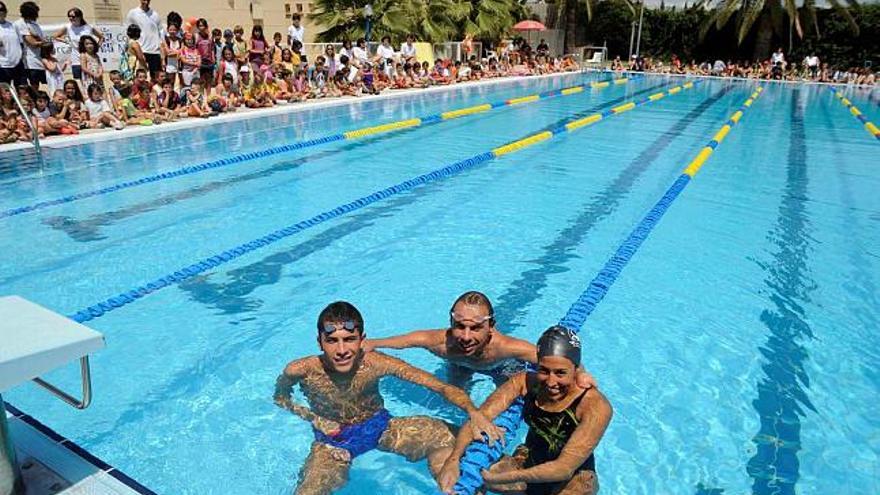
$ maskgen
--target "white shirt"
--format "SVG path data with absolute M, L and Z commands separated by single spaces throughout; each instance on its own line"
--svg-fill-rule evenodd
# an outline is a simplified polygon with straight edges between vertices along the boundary
M 811 66 L 809 67 L 814 67 L 819 65 L 819 60 L 817 56 L 806 56 L 805 61 L 806 65 Z
M 91 118 L 96 118 L 103 112 L 111 112 L 111 109 L 107 101 L 102 99 L 101 101 L 97 102 L 93 101 L 90 97 L 85 102 L 85 106 L 88 111 Z
M 402 44 L 400 49 L 401 55 L 405 58 L 410 58 L 416 56 L 416 48 L 414 44 L 407 42 Z
M 301 43 L 304 43 L 304 26 L 295 27 L 291 24 L 288 28 L 288 35 L 291 40 L 297 40 Z
M 774 52 L 771 57 L 771 62 L 774 64 L 785 61 L 784 54 L 781 52 Z
M 352 50 L 352 57 L 359 62 L 363 63 L 368 61 L 367 51 L 361 47 L 355 46 Z
M 395 53 L 393 48 L 390 46 L 386 46 L 381 43 L 377 49 L 377 55 L 382 59 L 389 59 L 394 58 Z
M 0 67 L 7 68 L 12 68 L 17 66 L 22 57 L 21 40 L 18 28 L 15 24 L 6 21 L 0 24 Z
M 125 21 L 126 26 L 133 24 L 139 25 L 141 32 L 139 43 L 143 52 L 149 54 L 159 54 L 161 41 L 161 20 L 158 14 L 154 9 L 144 12 L 140 7 L 136 7 L 128 12 Z
M 92 36 L 97 42 L 97 32 L 90 24 L 84 24 L 77 26 L 73 26 L 72 23 L 68 23 L 66 30 L 66 34 L 70 42 L 70 64 L 80 66 L 80 59 L 79 44 L 81 36 Z M 100 50 L 100 44 L 97 49 Z
M 41 40 L 45 40 L 43 32 L 40 26 L 35 22 L 28 22 L 23 19 L 19 19 L 15 23 L 21 36 L 20 42 L 25 45 L 24 56 L 26 69 L 44 70 L 44 68 L 40 54 L 40 48 L 26 45 L 24 39 L 26 35 L 31 35 Z

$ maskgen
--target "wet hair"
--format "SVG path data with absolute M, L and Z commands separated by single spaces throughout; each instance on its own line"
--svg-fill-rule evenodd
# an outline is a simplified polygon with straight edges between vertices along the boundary
M 537 342 L 537 354 L 539 359 L 550 356 L 556 356 L 568 358 L 575 366 L 580 366 L 581 356 L 581 347 L 580 342 L 576 334 L 571 330 L 558 324 L 545 330 Z
M 35 2 L 31 1 L 26 1 L 21 4 L 19 10 L 21 17 L 27 20 L 32 20 L 37 18 L 39 14 L 40 8 Z
M 489 315 L 493 317 L 488 320 L 493 327 L 495 324 L 494 309 L 488 297 L 483 293 L 476 291 L 469 291 L 460 295 L 454 302 L 450 308 L 450 325 L 453 325 L 451 313 L 453 312 L 456 305 L 460 303 L 473 306 L 480 306 L 486 308 Z
M 320 335 L 324 333 L 324 322 L 352 320 L 357 326 L 358 330 L 363 336 L 364 330 L 364 322 L 361 314 L 355 306 L 348 302 L 344 301 L 337 301 L 330 304 L 323 309 L 319 315 L 317 321 L 317 328 Z
M 128 26 L 126 33 L 129 39 L 138 40 L 141 34 L 141 28 L 136 24 L 132 24 Z

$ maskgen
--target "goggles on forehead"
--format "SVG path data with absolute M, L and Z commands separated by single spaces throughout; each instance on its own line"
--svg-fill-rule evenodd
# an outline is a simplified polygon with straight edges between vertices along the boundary
M 352 320 L 344 320 L 346 321 L 334 322 L 330 322 L 324 323 L 323 328 L 324 333 L 329 334 L 334 332 L 338 330 L 344 329 L 350 331 L 354 331 L 357 327 L 357 323 Z
M 454 322 L 461 322 L 467 320 L 472 321 L 476 324 L 481 324 L 494 318 L 494 314 L 490 314 L 477 318 L 465 317 L 453 311 L 450 311 L 450 316 Z

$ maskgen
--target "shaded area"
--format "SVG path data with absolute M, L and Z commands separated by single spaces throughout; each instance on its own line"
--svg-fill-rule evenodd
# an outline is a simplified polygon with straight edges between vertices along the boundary
M 537 267 L 523 272 L 497 300 L 495 308 L 500 328 L 507 331 L 517 326 L 515 322 L 525 315 L 529 305 L 540 297 L 540 291 L 546 287 L 548 277 L 554 274 L 568 271 L 565 265 L 568 261 L 578 256 L 573 251 L 600 221 L 615 212 L 619 205 L 629 194 L 633 186 L 666 148 L 711 106 L 731 90 L 728 86 L 709 97 L 675 122 L 673 126 L 653 141 L 626 166 L 605 189 L 594 195 L 588 203 L 584 205 L 582 212 L 548 244 L 542 247 L 543 254 L 536 259 L 528 261 Z
M 799 474 L 798 452 L 801 448 L 801 427 L 800 418 L 806 414 L 805 409 L 816 411 L 807 394 L 809 379 L 804 368 L 808 354 L 803 342 L 813 338 L 813 331 L 805 320 L 805 306 L 811 302 L 810 294 L 816 286 L 811 279 L 807 263 L 813 240 L 810 236 L 811 225 L 806 208 L 809 199 L 808 194 L 807 153 L 801 94 L 798 88 L 792 94 L 789 146 L 786 168 L 786 183 L 775 226 L 768 234 L 768 240 L 776 249 L 769 263 L 758 262 L 760 267 L 767 273 L 766 284 L 773 307 L 763 311 L 759 318 L 769 331 L 768 340 L 759 350 L 766 361 L 762 367 L 765 376 L 758 384 L 758 396 L 752 403 L 760 418 L 760 431 L 752 438 L 757 450 L 748 462 L 747 472 L 753 479 L 752 493 L 763 495 L 795 495 Z

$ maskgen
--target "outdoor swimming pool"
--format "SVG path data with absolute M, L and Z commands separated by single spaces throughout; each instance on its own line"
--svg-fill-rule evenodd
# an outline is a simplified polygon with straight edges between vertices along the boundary
M 714 134 L 756 89 L 753 83 L 709 80 L 595 124 L 356 208 L 264 246 L 260 242 L 226 263 L 107 311 L 86 324 L 106 334 L 108 348 L 92 358 L 95 402 L 79 414 L 31 385 L 20 387 L 3 397 L 159 493 L 289 493 L 312 441 L 309 425 L 271 404 L 275 377 L 289 360 L 316 352 L 314 319 L 324 304 L 346 298 L 362 310 L 370 337 L 446 325 L 448 305 L 465 289 L 483 290 L 494 300 L 501 330 L 531 340 L 564 315 L 615 251 Z M 825 87 L 765 85 L 762 93 L 659 222 L 584 325 L 584 361 L 615 408 L 615 417 L 596 455 L 603 493 L 874 493 L 880 491 L 880 417 L 876 414 L 880 275 L 880 145 Z M 0 160 L 1 289 L 70 315 L 218 254 L 373 193 L 555 125 L 681 84 L 685 80 L 651 77 L 358 140 L 344 140 L 164 178 L 79 199 L 73 196 L 191 165 L 354 129 L 609 78 L 579 74 L 303 111 L 289 115 L 48 151 L 46 171 L 14 167 L 15 157 Z M 345 495 L 433 493 L 427 466 L 374 451 L 357 459 Z M 460 420 L 441 400 L 389 379 L 383 385 L 387 406 L 394 415 L 429 414 Z M 428 371 L 440 370 L 440 361 L 424 351 L 393 352 Z M 876 124 L 880 110 L 867 93 L 843 91 Z M 79 379 L 73 366 L 48 378 L 74 390 Z M 479 403 L 492 388 L 481 379 L 472 393 Z

